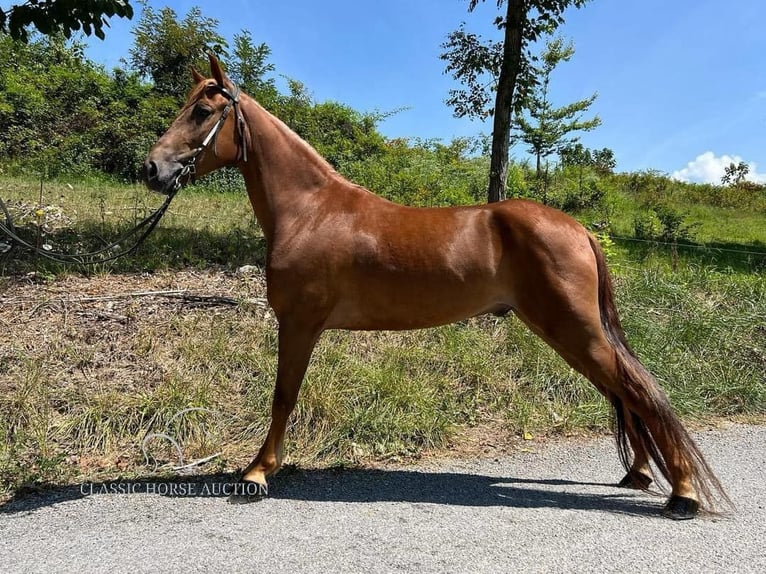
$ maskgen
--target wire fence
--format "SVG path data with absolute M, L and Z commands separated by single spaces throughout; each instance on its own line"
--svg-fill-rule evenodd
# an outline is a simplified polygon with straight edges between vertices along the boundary
M 694 249 L 708 251 L 733 253 L 745 255 L 753 255 L 766 257 L 766 247 L 761 251 L 727 248 L 729 247 L 720 247 L 712 245 L 668 242 L 664 241 L 608 234 L 609 238 L 615 241 L 637 242 L 654 246 L 664 246 L 670 248 L 674 248 Z

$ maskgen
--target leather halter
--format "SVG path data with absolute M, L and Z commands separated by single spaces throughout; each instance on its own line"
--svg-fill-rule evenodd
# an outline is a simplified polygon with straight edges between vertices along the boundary
M 240 89 L 233 84 L 233 92 L 218 84 L 213 84 L 206 87 L 206 89 L 213 89 L 228 99 L 227 103 L 216 122 L 198 147 L 191 151 L 183 163 L 183 167 L 172 183 L 171 192 L 176 193 L 182 186 L 182 179 L 189 176 L 193 184 L 195 179 L 196 163 L 197 159 L 207 148 L 213 142 L 213 151 L 217 156 L 217 136 L 233 107 L 235 114 L 236 131 L 239 136 L 239 142 L 237 160 L 247 161 L 247 144 L 245 136 L 245 123 L 239 101 Z

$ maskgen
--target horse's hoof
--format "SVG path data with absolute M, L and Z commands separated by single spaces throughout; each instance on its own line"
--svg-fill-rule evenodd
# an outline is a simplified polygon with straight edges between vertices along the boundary
M 230 504 L 246 504 L 260 501 L 268 496 L 268 485 L 252 481 L 242 480 L 235 484 L 233 490 L 227 499 Z
M 686 497 L 675 495 L 671 496 L 663 510 L 662 514 L 666 517 L 675 520 L 686 520 L 695 518 L 698 514 L 699 510 L 699 504 L 696 500 Z
M 627 488 L 639 490 L 647 490 L 652 482 L 652 478 L 638 471 L 630 470 L 620 481 L 617 486 L 623 488 Z

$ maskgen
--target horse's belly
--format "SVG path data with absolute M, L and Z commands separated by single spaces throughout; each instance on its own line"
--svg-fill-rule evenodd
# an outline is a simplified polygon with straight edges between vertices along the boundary
M 339 299 L 328 320 L 328 328 L 368 330 L 398 330 L 423 328 L 446 324 L 485 313 L 507 312 L 513 305 L 509 294 L 491 279 L 469 282 L 444 279 L 425 280 L 421 277 L 416 280 L 403 279 L 396 281 L 366 282 Z

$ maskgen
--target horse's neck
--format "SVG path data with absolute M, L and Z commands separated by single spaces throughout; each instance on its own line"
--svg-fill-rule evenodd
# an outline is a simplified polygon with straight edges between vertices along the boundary
M 240 165 L 254 210 L 268 241 L 273 234 L 279 220 L 301 211 L 302 205 L 317 191 L 326 185 L 329 179 L 337 176 L 331 166 L 315 150 L 292 131 L 282 122 L 250 98 L 243 99 L 243 109 L 249 129 L 249 146 L 246 163 Z

